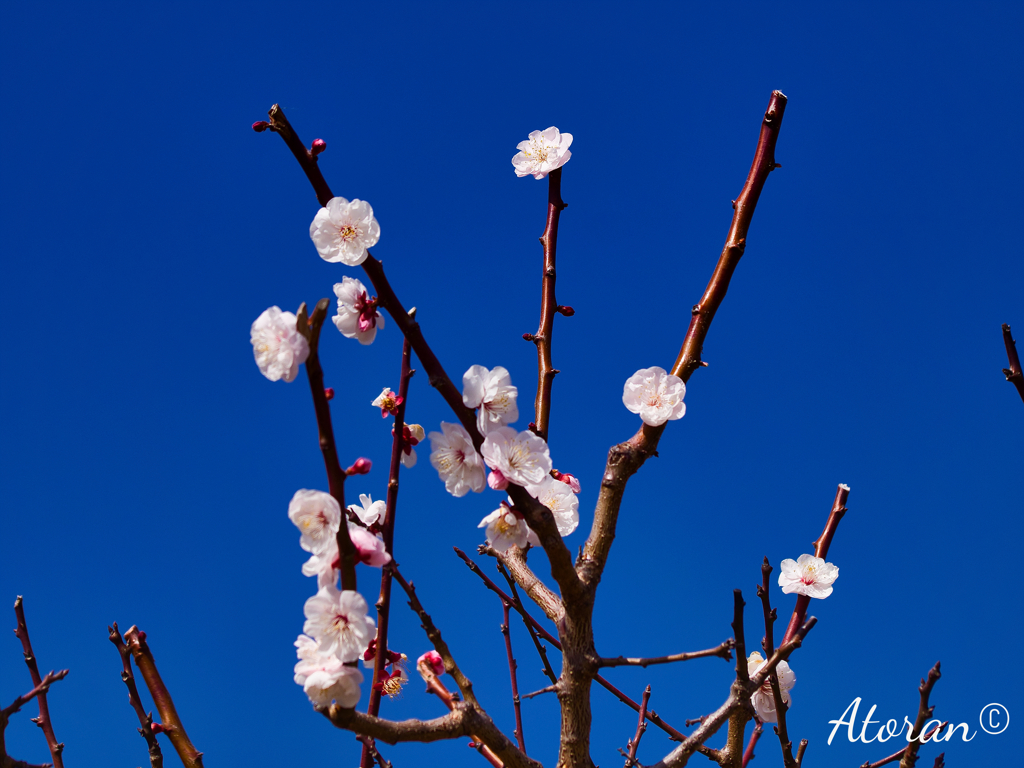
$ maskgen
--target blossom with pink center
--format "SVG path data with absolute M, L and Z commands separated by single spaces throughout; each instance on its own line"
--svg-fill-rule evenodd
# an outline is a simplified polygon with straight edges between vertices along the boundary
M 578 498 L 567 483 L 555 479 L 548 475 L 538 484 L 527 487 L 528 492 L 552 512 L 560 535 L 564 537 L 572 533 L 579 524 Z
M 372 496 L 365 494 L 359 494 L 360 505 L 348 505 L 348 511 L 356 515 L 365 525 L 370 526 L 382 522 L 386 508 L 386 504 L 384 500 L 372 501 Z
M 512 427 L 497 427 L 488 433 L 481 448 L 481 453 L 486 464 L 493 470 L 498 470 L 509 482 L 525 487 L 541 483 L 553 467 L 547 443 L 542 438 L 530 431 L 517 432 Z
M 556 469 L 553 469 L 551 475 L 557 480 L 569 485 L 572 491 L 577 494 L 581 492 L 581 488 L 578 479 L 573 475 L 569 473 L 564 473 L 560 472 Z
M 833 591 L 833 583 L 838 576 L 838 568 L 831 563 L 827 563 L 822 559 L 809 554 L 803 554 L 795 561 L 791 559 L 784 559 L 780 565 L 779 585 L 785 594 L 795 593 L 815 598 L 827 598 Z
M 434 650 L 430 650 L 419 657 L 417 661 L 417 668 L 423 673 L 424 670 L 431 672 L 434 676 L 440 676 L 445 673 L 445 669 L 443 660 L 439 654 Z
M 498 366 L 491 370 L 479 365 L 474 365 L 463 375 L 463 401 L 466 406 L 474 409 L 478 408 L 477 425 L 481 434 L 485 435 L 492 429 L 518 420 L 517 388 L 511 385 L 510 375 L 505 368 Z
M 499 508 L 485 517 L 477 527 L 486 529 L 486 535 L 487 543 L 496 551 L 503 554 L 513 545 L 523 548 L 526 546 L 530 531 L 524 519 L 503 501 Z
M 337 502 L 330 494 L 314 490 L 301 489 L 295 493 L 289 505 L 288 514 L 289 518 L 299 529 L 301 533 L 300 545 L 305 551 L 317 554 L 323 553 L 334 540 L 336 545 L 336 535 L 340 527 L 341 511 Z
M 400 697 L 402 687 L 410 681 L 403 664 L 399 663 L 394 664 L 392 671 L 388 672 L 385 668 L 381 670 L 381 678 L 372 686 L 376 689 L 387 695 L 392 699 Z
M 512 160 L 517 177 L 532 175 L 537 179 L 543 178 L 549 173 L 565 164 L 572 157 L 569 148 L 573 139 L 571 134 L 560 132 L 553 126 L 543 131 L 534 131 L 530 133 L 528 139 L 519 143 L 516 148 L 520 150 Z
M 751 700 L 758 718 L 764 723 L 776 723 L 778 719 L 775 701 L 769 676 L 751 696 Z M 776 668 L 776 673 L 779 680 L 782 701 L 789 707 L 791 701 L 790 690 L 795 686 L 796 676 L 786 661 L 780 661 Z M 758 652 L 752 652 L 747 658 L 748 674 L 753 677 L 767 662 Z
M 343 662 L 355 660 L 363 653 L 375 631 L 375 623 L 367 614 L 367 602 L 358 592 L 351 590 L 338 591 L 332 584 L 320 588 L 317 594 L 307 600 L 304 607 L 306 619 L 303 632 L 318 641 L 321 651 L 326 654 L 334 654 Z
M 272 306 L 263 312 L 251 325 L 251 340 L 254 350 L 255 360 L 262 374 L 272 381 L 283 380 L 287 382 L 293 381 L 297 375 L 301 363 L 305 362 L 309 354 L 308 341 L 297 331 L 297 318 L 292 312 L 281 312 L 280 307 Z
M 301 686 L 314 705 L 327 707 L 333 699 L 343 708 L 353 708 L 360 698 L 360 685 L 363 680 L 362 673 L 356 668 L 347 666 L 333 654 L 324 653 L 316 640 L 301 634 L 295 644 L 299 660 L 294 669 L 294 681 Z
M 358 279 L 344 277 L 342 282 L 334 284 L 334 291 L 337 297 L 337 314 L 331 319 L 344 337 L 357 339 L 360 344 L 367 345 L 373 342 L 378 328 L 384 328 L 384 318 L 378 311 L 377 297 L 369 298 L 365 287 Z
M 368 247 L 372 247 L 378 242 L 380 235 L 380 227 L 373 215 L 372 207 L 364 201 L 354 199 L 350 202 L 341 196 L 330 199 L 325 207 L 318 210 L 310 227 L 310 235 L 321 257 L 328 262 L 338 262 L 351 266 L 358 266 L 368 257 Z
M 390 415 L 397 415 L 399 407 L 405 399 L 400 397 L 389 388 L 385 387 L 380 394 L 370 404 L 381 409 L 381 415 L 383 419 Z
M 482 492 L 485 486 L 485 471 L 482 459 L 475 449 L 468 433 L 461 425 L 441 422 L 441 433 L 435 432 L 429 433 L 432 451 L 430 458 L 431 463 L 445 483 L 446 491 L 457 497 L 462 497 L 469 491 Z
M 667 421 L 681 418 L 685 412 L 685 405 L 683 401 L 685 393 L 685 384 L 680 378 L 669 374 L 662 368 L 656 366 L 638 371 L 624 383 L 623 402 L 628 410 L 641 416 L 644 423 L 650 426 L 660 426 Z
M 350 538 L 358 553 L 359 562 L 375 567 L 381 567 L 391 561 L 391 555 L 387 553 L 383 540 L 366 529 L 349 521 L 348 527 Z
M 414 467 L 417 462 L 417 455 L 414 449 L 425 437 L 425 433 L 423 427 L 417 424 L 404 424 L 403 429 L 402 452 L 400 458 L 401 464 L 408 468 Z M 392 428 L 392 434 L 394 434 L 394 428 Z

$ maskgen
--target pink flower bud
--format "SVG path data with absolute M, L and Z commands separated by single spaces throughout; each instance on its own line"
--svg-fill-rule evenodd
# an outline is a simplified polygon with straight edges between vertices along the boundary
M 430 650 L 419 657 L 417 661 L 417 667 L 424 666 L 438 676 L 444 674 L 445 670 L 443 661 L 439 654 L 434 650 Z
M 346 475 L 364 475 L 369 473 L 373 463 L 368 459 L 360 457 L 362 458 L 357 459 L 355 463 L 346 470 Z
M 489 474 L 487 480 L 488 485 L 491 489 L 500 491 L 504 490 L 508 487 L 509 483 L 508 479 L 502 474 L 500 470 L 494 469 Z
M 310 152 L 312 156 L 316 156 L 321 153 L 326 149 L 326 142 L 322 139 L 319 138 L 313 141 Z
M 556 311 L 564 316 L 569 317 L 573 316 L 575 314 L 575 310 L 571 306 L 556 305 Z
M 165 732 L 165 728 L 162 724 L 153 722 L 155 723 L 151 723 L 151 729 L 154 734 L 157 734 Z
M 326 399 L 329 401 L 333 399 L 335 393 L 333 388 L 326 388 L 324 391 Z
M 522 336 L 523 339 L 529 341 L 533 341 L 536 339 L 535 338 L 534 334 L 530 333 L 524 333 Z
M 270 127 L 269 123 L 265 121 L 257 121 L 252 124 L 252 129 L 256 132 L 262 132 L 266 130 Z
M 569 473 L 562 473 L 557 470 L 553 470 L 552 475 L 555 479 L 569 485 L 571 489 L 574 493 L 580 493 L 580 485 L 578 479 L 573 475 Z

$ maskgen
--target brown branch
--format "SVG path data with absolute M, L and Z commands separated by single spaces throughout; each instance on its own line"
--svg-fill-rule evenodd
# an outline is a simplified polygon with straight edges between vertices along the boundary
M 627 745 L 628 749 L 626 760 L 625 768 L 629 768 L 632 765 L 636 764 L 636 757 L 639 743 L 647 727 L 646 721 L 647 709 L 651 693 L 651 687 L 648 683 L 643 693 L 640 708 L 638 715 L 638 724 L 633 739 L 628 741 Z
M 556 625 L 562 620 L 565 614 L 565 610 L 562 600 L 538 578 L 529 567 L 526 560 L 526 551 L 512 545 L 503 555 L 490 548 L 485 549 L 486 553 L 495 557 L 501 565 L 504 565 L 515 580 L 530 597 Z
M 382 527 L 382 536 L 386 550 L 394 560 L 393 543 L 401 461 L 405 446 L 404 431 L 409 382 L 415 372 L 411 367 L 411 345 L 406 338 L 403 342 L 398 397 L 399 405 L 395 416 L 393 441 L 390 465 L 385 515 Z M 389 568 L 382 568 L 380 592 L 376 605 L 377 613 L 376 655 L 374 659 L 374 668 L 367 712 L 374 717 L 379 713 L 383 692 L 377 685 L 388 661 L 388 638 L 392 572 Z M 374 760 L 370 744 L 364 743 L 360 764 L 360 768 L 372 768 Z
M 203 768 L 202 753 L 198 751 L 189 739 L 169 692 L 162 680 L 156 665 L 155 660 L 146 640 L 146 634 L 133 625 L 124 635 L 124 640 L 146 684 L 160 717 L 163 730 L 167 735 L 185 768 Z
M 847 512 L 845 505 L 850 492 L 850 487 L 844 484 L 838 484 L 835 499 L 822 534 L 812 544 L 815 551 L 815 557 L 826 559 L 830 545 L 840 522 Z M 786 643 L 803 623 L 811 598 L 806 595 L 798 595 L 792 616 L 782 642 Z
M 521 712 L 521 704 L 519 695 L 516 671 L 517 665 L 513 652 L 510 634 L 510 610 L 513 604 L 509 601 L 503 600 L 503 623 L 500 629 L 504 637 L 510 674 L 512 696 L 516 727 L 514 732 L 519 748 L 525 756 L 526 751 Z
M 24 657 L 34 686 L 39 687 L 43 680 L 38 668 L 37 661 L 32 648 L 23 607 L 23 597 L 18 595 L 14 607 L 17 623 L 15 634 L 22 643 Z M 65 744 L 57 742 L 53 729 L 45 690 L 38 692 L 36 696 L 39 709 L 38 725 L 42 730 L 46 739 L 53 761 L 54 768 L 63 768 L 62 752 Z
M 796 760 L 798 768 L 802 765 L 803 761 L 803 757 L 805 752 L 808 745 L 808 739 L 802 739 L 799 744 L 796 756 Z
M 755 757 L 754 750 L 763 732 L 763 724 L 758 722 L 755 727 L 742 757 L 741 768 L 746 768 L 750 762 Z
M 453 694 L 433 672 L 432 668 L 425 668 L 421 665 L 418 669 L 427 686 L 426 692 L 436 695 L 446 706 L 451 711 L 455 709 L 456 704 L 459 700 L 457 694 Z M 479 752 L 483 758 L 496 768 L 502 768 L 502 762 L 493 751 L 485 745 L 481 745 Z M 471 734 L 471 737 L 475 743 L 480 741 L 477 737 Z
M 499 571 L 508 584 L 513 601 L 513 605 L 520 614 L 524 625 L 541 659 L 544 673 L 553 683 L 557 683 L 557 677 L 552 668 L 547 656 L 547 650 L 541 642 L 536 630 L 531 623 L 524 618 L 525 609 L 519 596 L 516 583 L 499 560 L 497 565 Z
M 639 713 L 640 709 L 640 705 L 600 675 L 594 675 L 594 681 L 603 687 L 636 712 Z M 647 720 L 655 725 L 669 735 L 672 740 L 682 742 L 688 737 L 670 725 L 666 722 L 654 711 L 650 710 L 646 715 Z
M 742 760 L 746 725 L 753 715 L 753 709 L 748 697 L 742 706 L 736 706 L 730 714 L 726 744 L 722 751 L 722 765 L 734 765 Z M 734 589 L 734 618 L 732 623 L 736 646 L 736 689 L 751 691 L 757 690 L 750 683 L 745 642 L 744 621 L 743 611 L 745 604 L 740 589 Z
M 112 626 L 108 627 L 109 638 L 119 652 L 122 662 L 123 670 L 120 677 L 129 691 L 129 702 L 138 717 L 141 726 L 138 730 L 140 734 L 146 740 L 152 768 L 162 768 L 163 762 L 162 751 L 152 727 L 153 723 L 152 714 L 146 712 L 143 706 L 132 670 L 131 661 L 131 653 L 123 641 L 117 623 L 113 622 Z
M 36 697 L 47 692 L 50 686 L 55 682 L 61 680 L 68 674 L 69 670 L 65 669 L 58 672 L 51 671 L 47 675 L 43 677 L 39 684 L 35 686 L 29 692 L 18 697 L 9 705 L 0 711 L 0 717 L 4 726 L 11 715 L 19 711 L 27 702 Z
M 735 642 L 731 637 L 715 648 L 694 652 L 689 652 L 659 657 L 639 658 L 621 656 L 612 658 L 599 658 L 598 667 L 635 666 L 646 667 L 650 665 L 654 665 L 714 656 L 722 658 L 728 661 L 732 661 L 732 650 L 735 646 Z
M 558 307 L 555 296 L 556 268 L 556 251 L 559 217 L 566 204 L 561 200 L 560 189 L 562 169 L 558 168 L 549 173 L 548 211 L 545 229 L 540 241 L 543 248 L 542 300 L 538 332 L 532 335 L 532 340 L 536 345 L 538 357 L 538 381 L 535 405 L 535 417 L 536 433 L 546 441 L 550 420 L 551 394 L 554 377 L 559 371 L 553 368 L 551 351 L 554 319 Z
M 900 762 L 900 768 L 914 768 L 917 761 L 917 754 L 922 742 L 917 738 L 922 734 L 926 721 L 932 717 L 934 706 L 929 706 L 929 699 L 931 691 L 937 681 L 941 677 L 940 668 L 940 662 L 937 662 L 929 672 L 926 679 L 922 679 L 919 689 L 920 698 L 918 714 L 911 735 L 911 739 Z
M 797 768 L 798 764 L 792 753 L 792 744 L 789 738 L 786 717 L 788 706 L 784 701 L 777 672 L 772 672 L 770 679 L 777 716 L 777 725 L 775 730 L 780 742 L 785 768 Z M 762 565 L 762 584 L 757 586 L 757 593 L 762 602 L 765 625 L 765 636 L 762 644 L 767 656 L 770 657 L 774 651 L 773 626 L 778 613 L 770 605 L 770 578 L 773 568 L 765 556 Z M 753 736 L 748 749 L 751 753 L 756 740 Z M 760 729 L 760 723 L 755 733 Z M 744 767 L 747 760 L 745 755 Z
M 390 761 L 385 760 L 377 748 L 375 742 L 371 737 L 360 734 L 356 736 L 356 740 L 361 742 L 364 746 L 364 748 L 368 750 L 372 760 L 378 765 L 378 768 L 394 768 Z M 370 764 L 372 768 L 373 763 Z
M 318 346 L 321 330 L 327 316 L 331 302 L 325 297 L 318 302 L 307 322 L 307 309 L 304 302 L 297 312 L 297 329 L 307 340 L 310 352 L 305 364 L 316 416 L 320 445 L 328 478 L 329 492 L 339 505 L 344 517 L 346 510 L 344 484 L 346 476 L 340 465 L 336 448 L 328 400 L 325 392 L 322 366 L 319 361 Z M 356 565 L 358 561 L 358 553 L 349 535 L 347 525 L 341 525 L 337 534 L 340 558 L 341 581 L 343 590 L 356 590 Z
M 907 748 L 904 748 L 876 762 L 866 762 L 859 768 L 880 768 L 885 765 L 898 761 L 905 755 Z M 922 738 L 922 742 L 926 742 L 949 725 L 947 721 L 932 727 Z M 801 742 L 801 750 L 797 753 L 800 760 L 806 740 Z
M 1009 365 L 1009 369 L 1001 369 L 1007 381 L 1013 383 L 1023 401 L 1024 399 L 1024 376 L 1014 340 L 1011 335 L 1011 327 L 1007 324 L 1002 324 L 1002 330 L 1003 338 Z
M 753 162 L 745 184 L 734 206 L 734 215 L 724 248 L 706 290 L 699 303 L 694 305 L 690 323 L 679 355 L 671 372 L 685 382 L 700 365 L 701 351 L 712 320 L 726 294 L 731 277 L 745 249 L 747 234 L 760 193 L 769 174 L 776 166 L 774 153 L 787 101 L 782 92 L 774 91 L 763 119 Z M 584 548 L 579 570 L 581 578 L 586 585 L 596 585 L 601 578 L 615 534 L 618 514 L 627 481 L 650 457 L 656 455 L 658 442 L 665 426 L 653 427 L 644 425 L 632 438 L 610 449 L 597 504 L 592 529 Z

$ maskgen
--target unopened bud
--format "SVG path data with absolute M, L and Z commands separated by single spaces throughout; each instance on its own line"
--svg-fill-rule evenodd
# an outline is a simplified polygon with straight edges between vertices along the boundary
M 151 723 L 151 729 L 154 734 L 157 734 L 165 732 L 165 728 L 162 724 L 153 722 L 155 723 Z
M 358 458 L 355 463 L 346 470 L 346 475 L 364 475 L 369 473 L 373 464 L 369 459 L 363 458 Z
M 252 124 L 252 129 L 256 132 L 262 132 L 266 130 L 270 127 L 269 123 L 265 121 L 257 121 Z
M 333 388 L 325 388 L 324 392 L 325 398 L 329 401 L 333 399 L 335 393 Z
M 326 150 L 326 143 L 323 139 L 319 139 L 319 138 L 313 141 L 310 152 L 312 156 L 316 156 Z
M 140 630 L 136 633 L 140 641 L 145 641 L 147 636 L 147 635 L 144 631 Z
M 579 494 L 581 489 L 578 479 L 573 475 L 569 473 L 564 473 L 560 472 L 555 468 L 551 473 L 555 479 L 569 485 L 571 490 L 575 493 Z
M 534 334 L 530 333 L 524 333 L 522 336 L 523 339 L 527 341 L 533 341 L 536 339 L 535 338 Z
M 571 306 L 556 305 L 556 311 L 564 316 L 569 317 L 573 316 L 575 314 L 575 310 Z
M 500 471 L 495 469 L 490 472 L 487 479 L 487 484 L 491 489 L 500 491 L 506 489 L 509 484 L 509 480 Z

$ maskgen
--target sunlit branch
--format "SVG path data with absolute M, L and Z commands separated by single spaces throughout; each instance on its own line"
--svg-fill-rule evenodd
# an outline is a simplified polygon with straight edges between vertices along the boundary
M 38 688 L 43 681 L 31 643 L 24 612 L 23 597 L 18 595 L 14 607 L 17 623 L 15 634 L 21 642 L 25 661 L 28 668 L 34 686 Z M 53 761 L 54 768 L 63 768 L 63 761 L 62 754 L 65 744 L 57 742 L 52 725 L 45 689 L 37 692 L 36 696 L 39 709 L 38 725 L 42 730 L 46 739 Z
M 162 768 L 163 762 L 162 751 L 152 727 L 153 723 L 152 714 L 146 712 L 143 706 L 132 670 L 130 651 L 122 639 L 117 623 L 113 621 L 112 626 L 108 627 L 109 639 L 117 649 L 121 658 L 123 667 L 121 678 L 128 690 L 130 704 L 134 710 L 140 723 L 139 732 L 146 741 L 151 763 L 151 768 Z
M 713 656 L 722 658 L 728 661 L 732 661 L 732 650 L 735 646 L 735 641 L 731 637 L 714 648 L 693 652 L 688 652 L 658 657 L 640 658 L 622 656 L 611 658 L 599 658 L 598 667 L 637 666 L 645 667 L 653 665 L 684 661 Z

